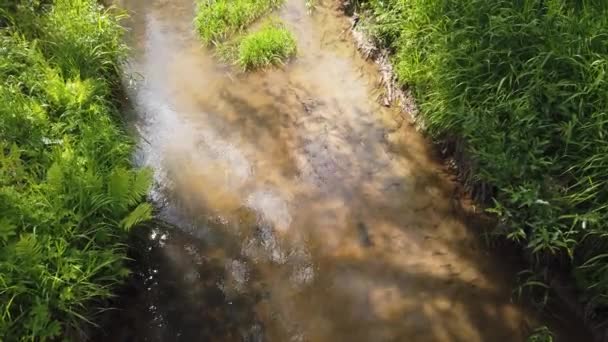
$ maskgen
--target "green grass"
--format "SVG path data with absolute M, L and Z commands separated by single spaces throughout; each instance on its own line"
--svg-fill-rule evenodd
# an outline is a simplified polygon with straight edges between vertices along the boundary
M 151 216 L 151 206 L 143 201 L 151 181 L 151 174 L 148 170 L 136 171 L 131 167 L 132 142 L 122 129 L 114 95 L 119 83 L 118 67 L 126 52 L 121 39 L 123 31 L 116 16 L 100 8 L 95 0 L 56 0 L 51 4 L 9 2 L 0 16 L 0 82 L 0 341 L 44 341 L 63 337 L 75 340 L 94 318 L 104 299 L 111 297 L 113 288 L 129 273 L 124 267 L 126 234 L 131 227 Z
M 296 40 L 291 32 L 281 24 L 277 22 L 269 22 L 264 24 L 261 28 L 242 37 L 233 42 L 220 46 L 218 53 L 226 60 L 233 62 L 246 71 L 263 68 L 272 65 L 284 64 L 288 59 L 296 54 L 297 50 Z
M 278 8 L 285 0 L 200 0 L 198 3 L 196 16 L 194 22 L 198 33 L 202 41 L 207 45 L 220 42 L 235 33 L 242 31 L 249 25 L 262 16 L 268 13 L 273 9 Z
M 468 155 L 473 159 L 473 179 L 496 187 L 492 210 L 510 228 L 505 234 L 532 252 L 539 266 L 556 265 L 572 270 L 586 299 L 592 301 L 596 308 L 608 308 L 608 120 L 608 3 L 600 0 L 367 0 L 362 3 L 370 32 L 383 46 L 391 50 L 399 81 L 412 87 L 428 130 L 435 138 L 458 137 L 465 140 Z

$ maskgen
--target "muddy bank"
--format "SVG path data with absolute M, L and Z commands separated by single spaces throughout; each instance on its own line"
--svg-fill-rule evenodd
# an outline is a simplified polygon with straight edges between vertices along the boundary
M 385 92 L 380 96 L 380 101 L 386 106 L 394 106 L 400 109 L 406 119 L 420 131 L 424 133 L 425 127 L 424 120 L 419 114 L 413 95 L 410 90 L 399 86 L 397 82 L 397 77 L 390 59 L 390 51 L 380 48 L 378 44 L 365 33 L 364 24 L 360 24 L 360 18 L 356 11 L 354 2 L 348 0 L 340 3 L 339 7 L 351 21 L 350 34 L 357 48 L 364 58 L 372 61 L 377 64 L 380 76 L 380 83 Z M 479 205 L 481 209 L 491 202 L 492 197 L 496 190 L 492 185 L 475 179 L 474 174 L 474 160 L 466 153 L 466 143 L 463 139 L 453 136 L 448 136 L 433 142 L 441 156 L 447 168 L 457 176 L 457 180 L 462 186 L 462 191 L 458 198 L 462 199 L 471 198 L 474 202 L 465 204 L 474 208 Z M 608 331 L 605 327 L 605 317 L 593 317 L 578 292 L 572 285 L 575 281 L 571 275 L 557 268 L 535 270 L 546 277 L 545 283 L 549 285 L 559 303 L 555 303 L 549 307 L 548 311 L 554 310 L 563 314 L 576 316 L 593 337 L 594 341 L 603 342 L 608 340 Z M 532 255 L 518 245 L 503 240 L 499 242 L 506 253 L 518 255 L 517 259 L 522 267 L 526 269 L 535 265 Z M 488 225 L 488 229 L 500 229 L 495 221 Z
M 347 0 L 339 3 L 339 8 L 350 20 L 351 24 L 349 31 L 357 49 L 365 59 L 373 61 L 377 66 L 380 77 L 379 84 L 384 90 L 379 96 L 379 101 L 386 107 L 394 106 L 399 108 L 404 117 L 421 132 L 425 132 L 425 123 L 419 112 L 413 95 L 410 89 L 399 86 L 394 68 L 390 60 L 390 50 L 381 48 L 365 31 L 365 23 L 360 22 L 360 17 L 355 11 L 355 2 Z M 472 199 L 480 203 L 486 203 L 491 200 L 494 190 L 491 184 L 480 182 L 475 180 L 472 173 L 474 162 L 466 153 L 466 142 L 458 137 L 450 136 L 434 142 L 446 164 L 458 177 L 459 181 Z
M 542 324 L 555 326 L 563 342 L 578 338 L 574 321 L 548 319 L 510 300 L 516 266 L 492 256 L 474 232 L 482 224 L 464 214 L 455 196 L 457 185 L 428 144 L 396 108 L 384 107 L 378 83 L 378 68 L 361 57 L 349 35 L 350 24 L 332 3 L 321 3 L 311 16 L 301 0 L 288 1 L 278 14 L 297 37 L 299 56 L 281 69 L 244 74 L 218 62 L 211 50 L 203 48 L 192 30 L 193 2 L 125 0 L 117 3 L 131 12 L 129 42 L 132 49 L 129 73 L 137 76 L 125 81 L 136 118 L 135 125 L 142 138 L 137 161 L 154 169 L 156 186 L 151 196 L 160 208 L 160 218 L 171 225 L 154 227 L 142 234 L 141 267 L 129 299 L 124 303 L 120 326 L 126 338 L 145 341 L 243 341 L 522 341 L 530 329 Z

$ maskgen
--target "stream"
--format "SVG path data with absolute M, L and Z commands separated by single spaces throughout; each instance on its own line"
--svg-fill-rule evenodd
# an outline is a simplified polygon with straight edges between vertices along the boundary
M 537 325 L 551 325 L 561 341 L 579 340 L 571 319 L 541 316 L 512 299 L 517 266 L 488 249 L 478 237 L 484 228 L 483 220 L 472 219 L 460 208 L 456 185 L 429 143 L 397 109 L 381 106 L 378 67 L 360 57 L 350 37 L 349 22 L 336 7 L 321 4 L 309 16 L 303 0 L 289 0 L 277 14 L 296 35 L 299 55 L 283 67 L 245 74 L 218 62 L 211 49 L 203 47 L 193 31 L 194 0 L 120 0 L 115 3 L 129 12 L 127 41 L 132 49 L 125 82 L 140 142 L 136 162 L 154 169 L 156 184 L 150 196 L 160 209 L 160 217 L 169 224 L 147 230 L 138 289 L 125 298 L 118 324 L 108 330 L 114 341 L 275 341 L 279 342 L 402 341 L 521 341 Z

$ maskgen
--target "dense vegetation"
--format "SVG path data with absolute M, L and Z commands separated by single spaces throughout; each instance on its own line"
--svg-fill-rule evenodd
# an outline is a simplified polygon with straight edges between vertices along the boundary
M 520 243 L 532 253 L 538 266 L 559 266 L 571 271 L 585 297 L 596 309 L 608 307 L 608 141 L 608 1 L 597 0 L 367 0 L 362 4 L 371 35 L 383 46 L 390 49 L 399 82 L 412 87 L 429 132 L 438 139 L 457 137 L 464 141 L 467 153 L 473 162 L 471 166 L 473 180 L 494 185 L 492 210 L 503 222 L 506 236 Z
M 285 0 L 199 0 L 195 20 L 195 25 L 200 37 L 205 44 L 217 43 L 227 38 L 233 34 L 243 30 L 256 20 L 275 8 L 279 7 Z
M 42 2 L 34 1 L 4 0 L 0 3 L 0 91 L 0 341 L 48 340 L 62 336 L 79 340 L 87 323 L 93 318 L 101 301 L 111 296 L 111 290 L 128 272 L 124 267 L 125 249 L 123 243 L 128 228 L 151 216 L 151 207 L 142 201 L 149 187 L 151 175 L 148 171 L 134 171 L 129 161 L 133 146 L 122 128 L 114 99 L 118 84 L 118 66 L 125 51 L 121 41 L 122 30 L 115 16 L 104 10 L 93 0 L 59 0 Z
M 247 34 L 233 42 L 220 46 L 219 53 L 226 60 L 237 63 L 244 70 L 252 70 L 262 68 L 271 65 L 282 64 L 296 53 L 297 49 L 296 41 L 292 33 L 279 22 L 273 21 L 264 24 L 257 30 Z

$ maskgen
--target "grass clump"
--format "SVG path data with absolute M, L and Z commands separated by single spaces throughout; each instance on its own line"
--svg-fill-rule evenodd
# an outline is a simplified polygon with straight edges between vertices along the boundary
M 200 37 L 205 44 L 210 44 L 218 42 L 227 38 L 231 35 L 242 30 L 259 18 L 273 9 L 279 7 L 285 0 L 200 0 L 197 6 L 197 11 L 195 19 L 195 26 Z
M 119 80 L 118 67 L 126 52 L 121 42 L 122 29 L 115 16 L 100 8 L 95 0 L 55 0 L 51 2 L 24 2 L 5 7 L 0 14 L 0 100 L 0 341 L 80 339 L 87 322 L 91 322 L 106 298 L 112 297 L 112 288 L 129 273 L 124 267 L 126 234 L 131 227 L 151 216 L 151 206 L 143 201 L 151 181 L 151 172 L 134 170 L 131 165 L 132 143 L 121 127 L 113 95 Z
M 393 53 L 393 61 L 401 84 L 413 86 L 424 120 L 431 134 L 440 139 L 451 136 L 464 139 L 469 156 L 473 159 L 472 172 L 474 179 L 495 186 L 492 211 L 510 228 L 503 233 L 532 252 L 539 266 L 558 265 L 573 272 L 585 297 L 599 307 L 608 307 L 608 121 L 608 2 L 597 0 L 573 1 L 567 0 L 368 0 L 363 3 L 372 36 Z
M 236 62 L 243 70 L 251 70 L 284 63 L 289 58 L 293 56 L 297 52 L 296 40 L 291 32 L 281 24 L 274 23 L 270 23 L 264 25 L 258 30 L 244 36 L 238 43 L 236 47 Z

